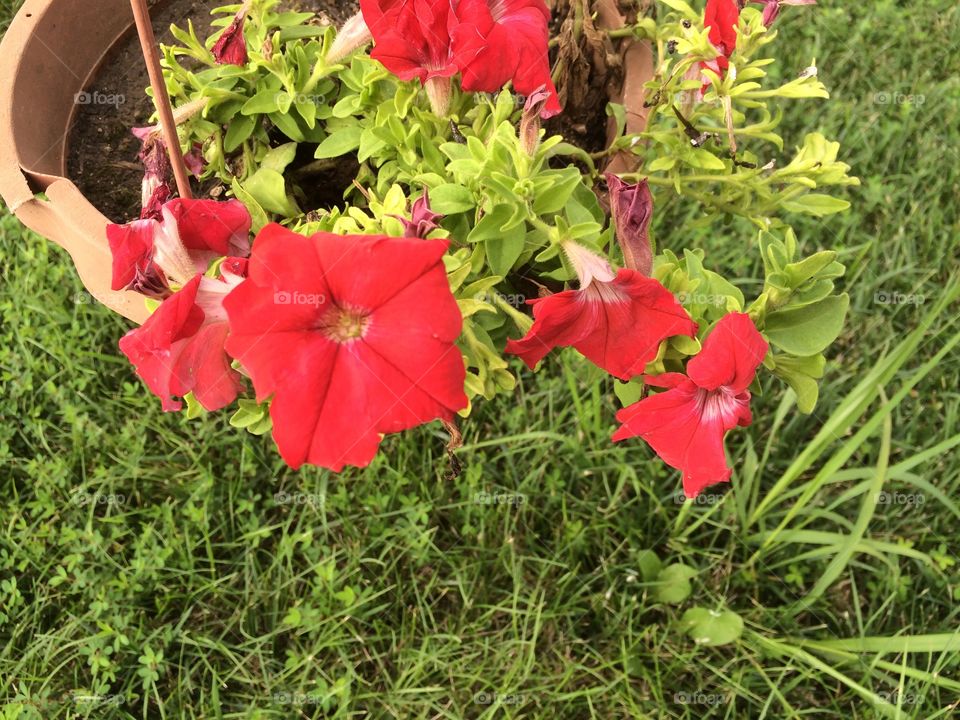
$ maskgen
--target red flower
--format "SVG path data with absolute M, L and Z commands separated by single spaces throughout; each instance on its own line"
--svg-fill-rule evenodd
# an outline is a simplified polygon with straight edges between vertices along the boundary
M 748 426 L 751 422 L 749 387 L 769 347 L 747 314 L 731 313 L 722 318 L 705 341 L 699 354 L 688 362 L 687 375 L 671 373 L 645 378 L 648 384 L 669 390 L 648 397 L 618 412 L 617 419 L 623 424 L 611 438 L 616 441 L 638 436 L 644 439 L 667 464 L 682 471 L 684 491 L 687 497 L 694 498 L 707 486 L 729 480 L 732 470 L 727 464 L 723 442 L 725 434 L 736 426 Z
M 739 8 L 737 0 L 708 0 L 704 15 L 704 26 L 709 29 L 709 39 L 718 52 L 718 58 L 701 63 L 702 67 L 710 69 L 722 78 L 729 65 L 729 59 L 736 47 L 737 37 L 736 29 L 739 23 Z M 710 84 L 708 81 L 703 87 L 702 92 L 706 91 Z
M 245 66 L 249 60 L 244 32 L 245 19 L 249 9 L 249 1 L 237 13 L 231 23 L 224 31 L 216 42 L 212 49 L 212 53 L 217 64 L 229 64 L 241 66 Z
M 546 118 L 559 113 L 561 109 L 551 77 L 548 50 L 550 12 L 543 0 L 461 0 L 456 6 L 456 13 L 459 23 L 453 32 L 453 50 L 463 78 L 462 85 L 468 91 L 495 92 L 511 81 L 516 92 L 525 95 L 531 95 L 543 87 L 551 94 L 542 111 L 542 116 Z
M 295 468 L 306 462 L 339 471 L 346 465 L 365 466 L 373 459 L 383 434 L 395 432 L 440 418 L 449 420 L 468 403 L 464 392 L 465 368 L 456 341 L 463 321 L 448 282 L 442 259 L 446 241 L 370 236 L 343 236 L 321 233 L 306 238 L 275 224 L 265 228 L 254 242 L 248 277 L 225 301 L 231 327 L 226 349 L 249 371 L 259 401 L 272 396 L 271 413 L 277 445 L 286 462 Z
M 606 261 L 575 243 L 565 243 L 564 248 L 580 279 L 580 289 L 563 291 L 531 302 L 534 307 L 534 324 L 523 339 L 507 341 L 506 352 L 520 356 L 531 369 L 553 348 L 572 346 L 595 364 L 619 378 L 626 380 L 643 373 L 645 366 L 655 358 L 664 339 L 677 335 L 695 335 L 696 326 L 672 294 L 657 281 L 631 269 L 621 269 L 615 275 Z
M 183 404 L 173 396 L 181 397 L 192 391 L 200 404 L 209 411 L 217 410 L 231 403 L 241 388 L 240 378 L 223 348 L 229 328 L 222 300 L 243 278 L 232 270 L 244 270 L 244 260 L 228 258 L 221 268 L 222 276 L 219 280 L 197 274 L 181 289 L 166 299 L 142 326 L 127 333 L 120 341 L 120 349 L 135 366 L 137 373 L 153 393 L 161 398 L 163 411 L 179 411 Z
M 213 259 L 228 255 L 245 255 L 249 253 L 250 214 L 240 201 L 190 200 L 176 199 L 161 205 L 159 212 L 160 220 L 148 218 L 121 225 L 107 225 L 107 235 L 113 258 L 112 290 L 132 289 L 150 296 L 162 298 L 169 294 L 167 276 L 184 285 L 198 272 L 204 272 Z
M 360 0 L 360 6 L 363 17 L 375 41 L 375 48 L 370 55 L 405 82 L 418 77 L 423 85 L 431 78 L 449 78 L 459 71 L 451 53 L 451 29 L 457 21 L 451 7 L 451 0 Z

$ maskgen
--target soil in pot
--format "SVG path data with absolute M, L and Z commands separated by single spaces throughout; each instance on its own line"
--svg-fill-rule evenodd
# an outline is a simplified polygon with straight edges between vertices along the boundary
M 129 132 L 132 127 L 149 125 L 154 110 L 152 102 L 145 92 L 149 82 L 137 35 L 132 29 L 108 54 L 85 95 L 91 102 L 79 104 L 68 141 L 67 175 L 90 201 L 113 222 L 125 222 L 140 216 L 140 191 L 143 169 L 138 160 L 140 142 Z M 211 33 L 212 8 L 223 6 L 225 0 L 150 0 L 151 15 L 158 42 L 165 43 L 175 42 L 168 30 L 172 23 L 185 28 L 188 19 L 192 20 L 198 37 L 205 38 Z M 285 4 L 291 9 L 320 12 L 338 26 L 356 12 L 357 0 L 294 0 Z M 200 187 L 197 196 L 208 195 Z M 344 188 L 356 174 L 355 168 Z

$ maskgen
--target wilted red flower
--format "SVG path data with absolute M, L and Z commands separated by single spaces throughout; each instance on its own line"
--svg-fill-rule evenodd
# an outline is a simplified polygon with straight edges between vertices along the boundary
M 644 378 L 649 385 L 666 388 L 666 392 L 650 396 L 618 412 L 617 419 L 623 424 L 611 438 L 616 441 L 639 436 L 644 439 L 667 464 L 683 472 L 683 488 L 687 497 L 694 498 L 707 486 L 729 480 L 732 470 L 727 464 L 723 443 L 725 434 L 736 426 L 748 426 L 751 422 L 749 387 L 769 347 L 747 314 L 731 313 L 722 318 L 707 338 L 699 354 L 687 363 L 687 374 L 671 373 Z
M 154 262 L 154 242 L 159 222 L 149 218 L 131 222 L 125 225 L 107 225 L 107 236 L 112 255 L 112 277 L 111 288 L 116 291 L 129 289 L 151 297 L 162 298 L 169 294 L 169 287 L 163 270 Z
M 425 239 L 432 232 L 440 227 L 437 221 L 445 216 L 433 212 L 430 207 L 428 190 L 425 186 L 422 194 L 413 204 L 411 210 L 411 220 L 396 215 L 405 228 L 404 236 L 408 238 L 420 238 Z
M 259 401 L 272 397 L 273 435 L 282 456 L 294 469 L 306 462 L 339 471 L 346 465 L 365 466 L 374 458 L 383 434 L 396 432 L 436 419 L 452 420 L 456 412 L 468 405 L 464 391 L 465 369 L 456 341 L 463 322 L 442 262 L 446 241 L 378 236 L 340 236 L 322 232 L 307 238 L 275 224 L 265 227 L 254 242 L 247 279 L 224 301 L 231 325 L 226 349 L 250 374 Z
M 181 289 L 163 301 L 142 326 L 127 333 L 120 341 L 120 348 L 135 367 L 138 374 L 152 392 L 161 399 L 163 411 L 179 411 L 183 403 L 173 398 L 192 392 L 200 404 L 211 412 L 232 403 L 241 388 L 240 376 L 232 367 L 224 346 L 229 328 L 222 300 L 243 279 L 232 270 L 243 270 L 245 261 L 229 258 L 221 267 L 221 279 L 215 279 L 196 275 Z
M 607 173 L 606 178 L 609 191 L 610 209 L 618 242 L 623 252 L 626 267 L 637 271 L 646 276 L 651 276 L 653 265 L 653 253 L 649 237 L 649 228 L 653 214 L 653 199 L 646 178 L 635 184 L 628 184 L 615 174 Z
M 217 64 L 229 64 L 243 66 L 248 63 L 248 55 L 246 41 L 244 35 L 244 26 L 250 3 L 246 2 L 236 15 L 231 23 L 223 32 L 212 48 L 212 53 Z
M 564 291 L 531 302 L 534 308 L 534 324 L 523 339 L 507 341 L 506 352 L 518 355 L 531 369 L 555 347 L 572 346 L 595 364 L 619 378 L 626 380 L 643 373 L 645 366 L 656 357 L 661 343 L 670 336 L 696 334 L 696 325 L 673 295 L 657 281 L 630 269 L 621 269 L 615 274 L 606 261 L 576 243 L 564 243 L 564 249 L 578 274 L 581 289 Z
M 550 12 L 543 0 L 460 0 L 456 5 L 456 13 L 459 23 L 453 31 L 453 51 L 462 74 L 462 86 L 467 91 L 496 92 L 512 81 L 514 90 L 523 95 L 531 95 L 539 89 L 545 89 L 550 95 L 543 107 L 541 114 L 545 119 L 562 111 L 551 77 L 548 50 Z
M 172 175 L 172 169 L 168 152 L 162 139 L 149 128 L 133 128 L 132 132 L 142 143 L 138 156 L 144 167 L 144 177 L 142 181 L 141 219 L 160 219 L 160 208 L 171 196 L 170 179 Z
M 812 5 L 816 4 L 816 0 L 751 0 L 751 2 L 762 4 L 764 5 L 763 17 L 763 21 L 766 27 L 770 27 L 779 15 L 781 6 L 786 5 Z
M 165 297 L 169 292 L 166 277 L 183 285 L 198 272 L 203 272 L 214 258 L 230 255 L 242 256 L 249 254 L 249 233 L 252 220 L 246 208 L 240 201 L 191 200 L 174 199 L 161 206 L 159 220 L 148 218 L 122 225 L 108 224 L 107 235 L 112 254 L 112 290 L 130 289 L 155 297 Z
M 739 8 L 737 0 L 707 0 L 704 16 L 704 26 L 709 29 L 709 40 L 718 52 L 718 56 L 713 60 L 701 63 L 702 67 L 710 69 L 722 78 L 729 65 L 729 59 L 736 47 L 737 37 L 736 29 L 739 22 Z M 709 83 L 704 83 L 703 92 L 709 87 Z

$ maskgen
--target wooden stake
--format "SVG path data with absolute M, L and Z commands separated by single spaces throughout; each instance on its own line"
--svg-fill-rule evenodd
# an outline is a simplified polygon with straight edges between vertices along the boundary
M 163 135 L 171 163 L 179 195 L 182 199 L 192 199 L 192 193 L 186 166 L 183 158 L 172 108 L 163 77 L 159 54 L 146 0 L 131 0 L 131 5 L 135 19 L 144 59 L 146 64 Z

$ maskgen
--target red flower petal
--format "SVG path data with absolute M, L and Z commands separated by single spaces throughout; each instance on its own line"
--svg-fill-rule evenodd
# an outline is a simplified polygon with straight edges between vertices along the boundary
M 236 199 L 224 201 L 201 199 L 188 200 L 177 198 L 164 205 L 175 221 L 181 242 L 188 251 L 195 251 L 201 255 L 210 255 L 205 260 L 227 255 L 244 256 L 249 255 L 249 235 L 252 222 L 249 212 L 241 202 Z
M 422 83 L 432 77 L 450 77 L 458 72 L 450 50 L 450 33 L 456 20 L 451 9 L 450 0 L 361 0 L 360 5 L 364 19 L 374 39 L 375 47 L 370 56 L 379 61 L 389 70 L 403 80 L 419 78 Z
M 624 424 L 614 433 L 612 440 L 617 441 L 638 436 L 645 440 L 667 464 L 682 471 L 684 491 L 687 497 L 695 497 L 707 486 L 729 480 L 732 470 L 727 464 L 723 442 L 724 434 L 738 424 L 749 424 L 749 393 L 739 397 L 727 396 L 720 391 L 712 394 L 698 387 L 689 379 L 672 389 L 646 398 L 617 413 L 617 420 Z
M 533 302 L 535 323 L 524 339 L 507 341 L 506 352 L 519 355 L 531 369 L 553 348 L 571 346 L 597 365 L 619 378 L 627 380 L 643 372 L 644 366 L 656 357 L 661 342 L 672 335 L 695 335 L 696 326 L 673 295 L 658 282 L 633 270 L 621 269 L 614 280 L 607 282 L 595 280 L 582 290 L 568 290 Z
M 725 58 L 730 58 L 736 46 L 737 37 L 736 28 L 739 22 L 739 9 L 737 0 L 707 0 L 704 16 L 704 26 L 709 29 L 709 40 Z
M 637 436 L 643 438 L 666 463 L 682 471 L 685 494 L 692 499 L 710 484 L 728 481 L 732 472 L 727 463 L 723 443 L 725 433 L 737 426 L 748 426 L 751 421 L 749 386 L 769 347 L 746 314 L 732 313 L 722 318 L 704 343 L 700 353 L 688 363 L 688 377 L 673 373 L 647 378 L 647 384 L 670 389 L 665 392 L 650 396 L 618 412 L 617 419 L 623 424 L 613 435 L 614 442 Z
M 182 403 L 173 396 L 181 397 L 192 390 L 202 406 L 211 411 L 222 408 L 234 400 L 241 387 L 239 375 L 231 366 L 224 350 L 224 342 L 228 328 L 225 322 L 205 323 L 205 313 L 197 303 L 198 293 L 202 280 L 198 274 L 179 291 L 165 300 L 142 326 L 127 333 L 120 341 L 120 349 L 135 366 L 137 373 L 153 393 L 160 397 L 164 411 L 176 411 L 182 409 Z
M 112 255 L 112 276 L 111 289 L 116 291 L 131 289 L 153 297 L 164 297 L 169 292 L 165 277 L 160 269 L 153 261 L 155 234 L 159 225 L 154 219 L 142 219 L 123 225 L 111 224 L 107 226 L 107 236 Z
M 543 87 L 551 94 L 542 111 L 544 119 L 561 111 L 556 90 L 551 79 L 548 51 L 548 23 L 551 15 L 542 0 L 463 0 L 457 5 L 456 12 L 460 24 L 453 30 L 453 51 L 463 76 L 463 88 L 468 91 L 495 92 L 512 80 L 516 93 L 529 96 Z
M 768 345 L 756 328 L 749 315 L 741 313 L 729 313 L 720 320 L 706 339 L 700 352 L 687 364 L 687 374 L 698 386 L 708 390 L 714 390 L 722 386 L 729 388 L 736 394 L 746 391 L 753 381 L 756 371 L 768 351 Z
M 249 371 L 259 399 L 273 396 L 271 407 L 275 440 L 285 460 L 295 468 L 306 462 L 339 471 L 346 465 L 365 466 L 374 458 L 382 433 L 395 432 L 438 418 L 449 419 L 468 402 L 462 388 L 466 373 L 456 344 L 462 321 L 441 260 L 447 244 L 443 241 L 369 236 L 339 236 L 323 233 L 306 238 L 274 224 L 264 229 L 254 242 L 249 278 L 224 300 L 231 326 L 227 349 Z

